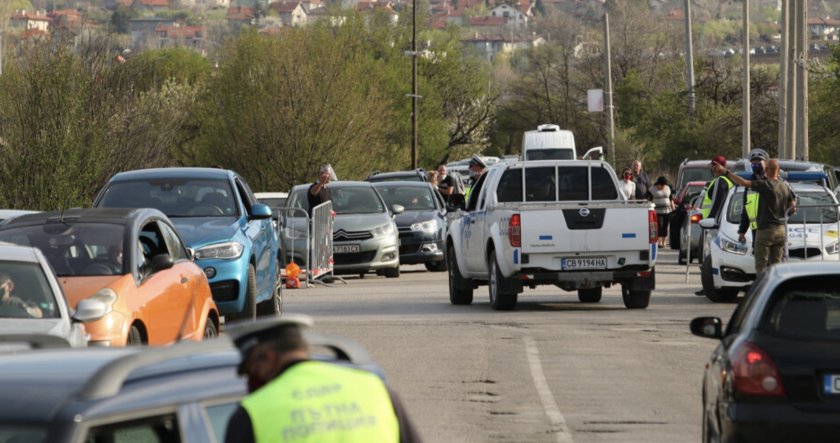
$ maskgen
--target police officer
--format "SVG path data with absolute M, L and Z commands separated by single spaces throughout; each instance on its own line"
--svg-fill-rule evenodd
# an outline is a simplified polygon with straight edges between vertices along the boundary
M 722 155 L 716 155 L 712 158 L 709 166 L 714 177 L 706 187 L 704 199 L 702 203 L 701 212 L 703 218 L 716 218 L 722 209 L 729 190 L 734 186 L 731 180 L 716 169 L 716 165 L 720 165 L 725 171 L 727 159 Z M 706 295 L 704 289 L 700 289 L 694 293 L 700 296 Z
M 757 226 L 758 204 L 759 194 L 748 189 L 746 189 L 743 196 L 743 203 L 738 232 L 740 243 L 746 243 L 745 235 L 748 228 L 752 233 L 752 242 L 754 247 Z M 753 174 L 750 180 L 754 180 L 766 178 L 765 174 L 766 162 L 769 158 L 767 152 L 762 149 L 753 149 L 750 153 L 749 157 Z
M 487 166 L 480 156 L 473 154 L 468 164 L 468 169 L 470 174 L 471 180 L 470 186 L 465 190 L 465 201 L 469 202 L 470 195 L 473 188 L 480 177 L 486 170 Z
M 249 395 L 245 397 L 229 420 L 225 438 L 227 443 L 266 442 L 413 442 L 420 441 L 400 402 L 377 375 L 355 368 L 322 361 L 310 360 L 308 346 L 301 332 L 301 327 L 311 325 L 311 318 L 304 316 L 284 315 L 283 317 L 229 326 L 226 332 L 232 337 L 242 356 L 238 374 L 247 376 Z

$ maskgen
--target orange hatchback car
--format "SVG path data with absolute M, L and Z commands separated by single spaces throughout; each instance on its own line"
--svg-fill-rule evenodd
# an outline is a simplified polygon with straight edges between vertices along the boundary
M 71 209 L 60 212 L 38 213 L 19 217 L 0 227 L 0 241 L 40 248 L 58 277 L 70 306 L 86 313 L 85 318 L 96 318 L 84 324 L 92 346 L 117 346 L 142 344 L 163 345 L 186 339 L 197 340 L 217 336 L 219 329 L 219 313 L 211 295 L 206 275 L 192 260 L 192 252 L 185 247 L 168 218 L 156 209 Z

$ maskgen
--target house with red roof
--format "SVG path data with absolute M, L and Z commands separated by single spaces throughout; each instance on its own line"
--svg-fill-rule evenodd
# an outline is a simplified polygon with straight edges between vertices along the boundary
M 466 45 L 471 46 L 476 49 L 477 53 L 491 63 L 501 54 L 508 54 L 518 50 L 539 46 L 545 43 L 545 39 L 533 33 L 527 34 L 499 33 L 487 34 L 483 34 L 476 32 L 471 36 L 460 41 Z
M 226 19 L 231 26 L 251 25 L 255 23 L 256 17 L 253 8 L 241 6 L 232 6 L 227 9 L 226 15 Z
M 518 27 L 527 25 L 529 18 L 533 15 L 531 12 L 532 8 L 528 2 L 526 9 L 527 13 L 510 5 L 502 3 L 490 9 L 489 14 L 492 17 L 500 17 L 506 19 L 507 26 Z
M 838 40 L 838 29 L 840 29 L 840 21 L 827 16 L 825 17 L 811 17 L 807 19 L 807 24 L 811 38 L 829 40 Z
M 280 16 L 283 26 L 290 27 L 304 27 L 307 23 L 307 18 L 308 14 L 301 1 L 297 0 L 289 1 L 276 2 L 269 4 L 269 8 Z
M 10 22 L 11 27 L 17 29 L 25 31 L 35 29 L 45 32 L 48 32 L 52 19 L 46 15 L 45 11 L 34 11 L 19 10 L 11 17 Z
M 158 26 L 155 30 L 160 40 L 160 48 L 175 47 L 186 47 L 198 50 L 204 49 L 204 37 L 206 34 L 206 26 L 187 26 L 176 22 L 174 25 L 164 25 Z

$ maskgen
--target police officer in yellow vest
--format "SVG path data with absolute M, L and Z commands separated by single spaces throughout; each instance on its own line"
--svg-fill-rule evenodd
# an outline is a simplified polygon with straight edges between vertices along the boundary
M 715 165 L 721 165 L 725 170 L 727 159 L 722 155 L 716 155 L 711 159 L 710 166 L 713 176 L 715 176 L 706 187 L 704 199 L 702 203 L 701 212 L 703 218 L 716 218 L 722 209 L 727 195 L 733 184 L 731 180 L 724 176 L 715 172 Z M 694 293 L 695 295 L 704 296 L 706 291 L 702 288 Z
M 707 187 L 701 211 L 703 218 L 716 218 L 721 210 L 729 190 L 733 185 L 732 181 L 728 178 L 724 176 L 716 175 L 714 165 L 717 164 L 726 168 L 726 158 L 721 155 L 715 155 L 710 162 L 710 167 L 715 178 L 711 181 Z
M 249 395 L 245 397 L 228 422 L 225 439 L 226 443 L 267 442 L 414 442 L 420 440 L 399 401 L 378 376 L 370 372 L 355 368 L 322 361 L 311 360 L 307 344 L 301 332 L 301 327 L 311 325 L 311 318 L 304 316 L 285 315 L 278 319 L 271 319 L 230 326 L 226 333 L 232 337 L 242 356 L 238 373 L 247 375 Z
M 743 204 L 743 210 L 741 214 L 738 231 L 739 237 L 738 241 L 744 244 L 746 240 L 745 235 L 748 228 L 752 233 L 752 241 L 754 246 L 755 238 L 755 232 L 757 228 L 758 202 L 759 194 L 748 189 L 744 191 Z M 749 157 L 753 174 L 750 180 L 765 178 L 765 172 L 766 162 L 769 158 L 767 152 L 762 149 L 753 149 L 750 153 Z

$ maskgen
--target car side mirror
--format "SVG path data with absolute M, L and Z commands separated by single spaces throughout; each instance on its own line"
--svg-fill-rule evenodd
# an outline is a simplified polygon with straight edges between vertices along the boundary
M 251 206 L 250 219 L 258 220 L 261 219 L 267 219 L 272 217 L 273 212 L 269 206 L 261 203 L 258 203 Z
M 392 213 L 395 215 L 403 213 L 405 210 L 404 206 L 398 204 L 394 204 L 393 206 L 392 204 Z
M 717 317 L 697 317 L 692 320 L 690 324 L 690 329 L 692 334 L 700 337 L 717 339 L 721 339 L 723 336 L 723 332 L 722 321 Z
M 195 259 L 195 250 L 192 248 L 188 248 L 190 247 L 186 248 L 187 257 L 190 261 L 194 261 Z
M 83 323 L 98 320 L 111 312 L 109 305 L 100 300 L 92 298 L 88 299 L 84 299 L 78 302 L 75 312 L 72 316 L 72 320 Z
M 160 271 L 172 268 L 174 265 L 174 261 L 171 255 L 167 254 L 157 254 L 152 258 L 150 263 L 148 267 L 150 273 L 154 273 Z
M 713 229 L 718 227 L 718 225 L 715 219 L 713 218 L 707 218 L 700 220 L 699 224 L 701 228 L 706 229 Z

